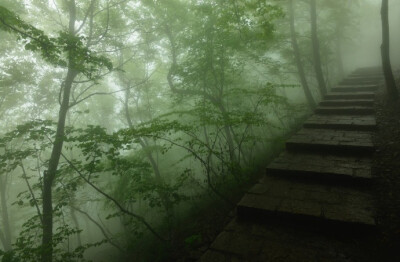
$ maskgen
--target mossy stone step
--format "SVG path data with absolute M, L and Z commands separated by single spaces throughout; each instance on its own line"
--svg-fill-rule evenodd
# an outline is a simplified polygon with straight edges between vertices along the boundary
M 306 128 L 335 129 L 342 130 L 367 131 L 373 131 L 377 128 L 375 117 L 372 115 L 336 115 L 318 114 L 314 114 L 308 120 L 307 119 L 303 125 Z
M 286 143 L 286 149 L 293 152 L 299 152 L 297 151 L 308 152 L 330 153 L 353 154 L 369 154 L 373 153 L 375 149 L 372 140 L 372 133 L 367 131 L 358 131 L 336 130 L 325 129 L 303 128 L 289 139 Z
M 326 224 L 345 225 L 353 227 L 376 227 L 374 203 L 373 199 L 371 195 L 360 190 L 336 186 L 323 185 L 295 182 L 273 176 L 266 176 L 259 183 L 253 186 L 241 200 L 238 204 L 237 211 L 239 219 L 249 219 L 264 220 L 271 219 L 288 219 L 294 223 Z M 343 228 L 349 229 L 343 225 Z
M 315 109 L 315 113 L 320 114 L 328 114 L 333 115 L 331 114 L 344 115 L 342 114 L 349 115 L 355 115 L 359 114 L 360 115 L 364 115 L 373 114 L 375 109 L 371 106 L 319 106 Z
M 346 106 L 350 105 L 357 106 L 367 106 L 372 107 L 374 103 L 374 100 L 372 99 L 331 99 L 329 100 L 325 100 L 320 102 L 320 105 L 323 106 Z
M 285 177 L 289 179 L 298 179 L 306 181 L 310 181 L 334 184 L 349 184 L 347 185 L 363 184 L 367 185 L 372 183 L 373 181 L 371 173 L 371 159 L 367 157 L 344 156 L 328 154 L 293 153 L 289 152 L 284 152 L 277 158 L 273 162 L 269 164 L 266 170 L 266 174 Z
M 373 84 L 367 84 L 363 85 L 357 84 L 359 85 L 339 85 L 331 89 L 332 92 L 366 92 L 370 91 L 372 92 L 377 90 L 378 86 L 379 85 Z
M 324 97 L 326 99 L 324 100 L 341 99 L 374 99 L 376 93 L 372 92 L 330 92 Z
M 342 85 L 349 85 L 366 84 L 376 84 L 380 83 L 383 79 L 383 78 L 379 76 L 374 76 L 376 77 L 351 77 L 343 79 L 340 83 Z

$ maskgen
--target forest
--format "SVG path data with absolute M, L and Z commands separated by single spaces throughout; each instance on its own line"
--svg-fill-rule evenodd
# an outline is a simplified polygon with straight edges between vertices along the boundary
M 2 262 L 61 261 L 183 261 L 211 243 L 223 226 L 241 196 L 260 176 L 268 162 L 284 149 L 285 141 L 315 109 L 322 97 L 346 75 L 357 67 L 381 65 L 381 0 L 228 0 L 0 0 L 0 258 Z M 400 45 L 400 34 L 396 31 L 400 22 L 400 2 L 390 1 L 389 15 L 391 48 Z M 392 65 L 400 63 L 400 53 L 391 52 Z M 387 88 L 390 95 L 395 98 L 394 89 Z

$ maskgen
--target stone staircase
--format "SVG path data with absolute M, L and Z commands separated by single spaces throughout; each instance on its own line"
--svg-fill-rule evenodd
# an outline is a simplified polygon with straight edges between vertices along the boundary
M 304 124 L 303 128 L 293 135 L 286 143 L 286 150 L 267 167 L 266 175 L 246 193 L 237 206 L 237 216 L 217 238 L 206 253 L 202 257 L 199 261 L 324 261 L 325 251 L 316 251 L 314 242 L 308 246 L 299 249 L 298 245 L 287 246 L 286 240 L 279 240 L 284 233 L 276 232 L 270 226 L 277 223 L 317 228 L 322 232 L 330 231 L 347 233 L 351 231 L 365 232 L 374 231 L 376 227 L 374 199 L 369 188 L 374 182 L 371 173 L 371 160 L 374 149 L 371 136 L 376 128 L 373 103 L 375 91 L 383 80 L 382 72 L 375 68 L 363 68 L 355 71 L 330 91 L 316 109 L 314 113 Z M 297 249 L 300 257 L 304 256 L 304 250 L 308 250 L 304 259 L 291 259 L 287 257 L 282 260 L 286 253 Z M 270 233 L 259 234 L 253 231 L 256 224 L 261 231 Z M 335 254 L 325 261 L 340 261 Z M 270 243 L 282 241 L 282 246 L 276 247 Z M 270 252 L 277 253 L 275 258 L 270 256 Z M 303 241 L 301 236 L 299 241 Z

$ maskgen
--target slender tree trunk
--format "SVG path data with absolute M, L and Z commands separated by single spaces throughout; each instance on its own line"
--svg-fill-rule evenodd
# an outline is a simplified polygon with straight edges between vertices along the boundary
M 326 84 L 324 78 L 321 64 L 320 51 L 319 41 L 317 31 L 317 23 L 316 4 L 316 0 L 310 0 L 311 25 L 311 33 L 313 52 L 314 63 L 314 67 L 318 84 L 319 89 L 322 95 L 325 96 L 327 92 Z
M 4 174 L 0 177 L 0 195 L 1 209 L 2 225 L 3 237 L 1 237 L 1 240 L 5 251 L 7 251 L 11 250 L 11 233 L 9 219 L 8 208 L 6 198 L 6 185 L 7 179 Z
M 390 43 L 389 30 L 388 7 L 388 0 L 382 0 L 381 12 L 382 26 L 382 40 L 381 51 L 383 71 L 385 78 L 386 85 L 389 98 L 393 100 L 398 100 L 398 93 L 396 85 L 391 66 L 390 57 L 389 52 L 390 54 Z
M 289 9 L 290 23 L 291 41 L 294 53 L 296 64 L 298 71 L 299 78 L 303 88 L 303 90 L 310 108 L 314 109 L 316 106 L 316 104 L 309 87 L 301 60 L 300 56 L 300 52 L 297 41 L 296 36 L 294 18 L 293 0 L 289 0 Z
M 339 77 L 338 75 L 339 80 L 340 79 L 343 79 L 345 75 L 344 74 L 344 68 L 342 56 L 342 49 L 341 36 L 341 32 L 340 27 L 338 24 L 336 31 L 336 44 L 335 42 L 336 47 L 337 67 Z
M 71 87 L 77 74 L 73 64 L 73 52 L 70 51 L 69 56 L 69 64 L 66 78 L 62 85 L 62 102 L 60 106 L 57 127 L 56 134 L 48 166 L 48 170 L 44 172 L 43 181 L 43 191 L 42 195 L 43 201 L 43 225 L 42 248 L 42 262 L 51 262 L 53 255 L 53 219 L 52 196 L 52 188 L 57 170 L 61 154 L 64 141 L 65 127 L 66 117 L 69 107 Z M 75 0 L 71 0 L 68 2 L 69 6 L 70 21 L 69 19 L 69 33 L 74 36 L 75 32 L 76 9 Z

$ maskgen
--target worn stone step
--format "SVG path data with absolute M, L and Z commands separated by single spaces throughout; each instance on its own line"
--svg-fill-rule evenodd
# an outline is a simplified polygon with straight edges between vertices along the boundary
M 367 85 L 339 85 L 331 89 L 332 92 L 368 92 L 368 91 L 372 92 L 377 90 L 378 86 L 379 85 L 374 84 L 370 85 L 372 84 Z
M 343 79 L 340 83 L 340 85 L 348 85 L 363 84 L 361 85 L 368 84 L 376 84 L 380 83 L 383 79 L 382 77 L 378 76 L 375 76 L 371 77 L 350 77 Z
M 320 105 L 323 106 L 344 106 L 348 105 L 359 106 L 368 106 L 372 107 L 374 103 L 374 100 L 370 99 L 328 99 L 330 100 L 325 100 L 320 102 Z
M 359 184 L 369 184 L 373 181 L 371 173 L 371 157 L 365 157 L 343 156 L 328 154 L 321 154 L 299 153 L 284 152 L 271 163 L 267 166 L 266 173 L 268 175 L 284 176 L 288 178 L 334 184 L 348 184 L 352 185 Z
M 383 80 L 384 76 L 383 72 L 375 71 L 377 72 L 364 73 L 358 72 L 354 72 L 348 75 L 347 78 L 358 77 L 368 77 L 372 78 L 376 77 L 377 78 L 382 78 Z
M 377 84 L 383 81 L 383 75 L 364 75 L 366 76 L 358 75 L 351 75 L 353 76 L 349 76 L 343 79 L 340 83 L 345 84 L 369 84 L 367 83 Z
M 334 114 L 341 115 L 339 114 L 350 115 L 355 115 L 359 114 L 360 115 L 364 115 L 373 114 L 374 112 L 374 108 L 370 106 L 319 106 L 315 109 L 315 113 L 320 114 Z
M 372 133 L 367 131 L 358 131 L 336 130 L 325 129 L 303 128 L 291 137 L 286 143 L 286 149 L 292 152 L 308 152 L 329 153 L 352 154 L 370 154 L 375 150 L 372 141 Z
M 303 125 L 306 128 L 310 128 L 333 129 L 348 130 L 361 131 L 373 131 L 377 128 L 375 117 L 372 115 L 332 115 L 314 114 L 308 120 L 307 119 Z
M 353 73 L 362 74 L 383 74 L 383 72 L 382 67 L 378 66 L 376 67 L 369 67 L 359 68 L 353 71 Z
M 344 225 L 343 228 L 360 227 L 373 228 L 376 226 L 374 205 L 373 199 L 370 194 L 358 189 L 336 186 L 303 183 L 298 181 L 292 181 L 274 176 L 266 176 L 259 183 L 253 186 L 241 200 L 237 207 L 237 214 L 240 219 L 254 219 L 265 222 L 269 219 L 282 220 L 289 220 L 293 223 L 325 224 Z
M 384 77 L 383 73 L 375 73 L 373 74 L 351 74 L 349 75 L 345 78 L 343 79 L 368 79 L 373 80 L 380 81 L 384 79 Z
M 337 99 L 374 99 L 375 95 L 375 93 L 373 92 L 330 92 L 324 97 L 326 100 Z

